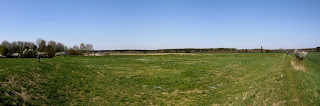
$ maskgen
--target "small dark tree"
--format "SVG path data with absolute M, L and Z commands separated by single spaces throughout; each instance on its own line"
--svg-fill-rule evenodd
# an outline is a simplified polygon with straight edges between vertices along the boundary
M 68 53 L 71 55 L 82 55 L 82 54 L 81 50 L 75 50 L 72 48 L 68 50 Z
M 45 40 L 41 40 L 39 44 L 38 45 L 38 51 L 41 52 L 45 52 L 46 50 L 46 41 Z
M 52 41 L 49 41 L 47 45 L 51 45 L 55 50 L 56 48 L 56 44 L 57 46 L 56 42 L 51 40 Z
M 64 45 L 62 43 L 58 42 L 56 46 L 56 51 L 59 52 L 63 52 L 64 50 Z
M 84 43 L 81 43 L 80 46 L 80 50 L 85 51 L 86 49 L 86 47 Z
M 75 53 L 75 49 L 74 51 L 71 47 L 68 51 L 68 52 L 70 55 L 74 55 Z
M 74 50 L 79 50 L 79 46 L 75 45 L 71 48 Z
M 56 52 L 54 47 L 50 45 L 49 45 L 45 48 L 47 48 L 48 57 L 54 57 Z
M 317 52 L 320 52 L 320 47 L 316 47 Z
M 6 47 L 7 46 L 2 46 L 0 49 L 0 54 L 4 56 L 7 54 L 8 50 Z

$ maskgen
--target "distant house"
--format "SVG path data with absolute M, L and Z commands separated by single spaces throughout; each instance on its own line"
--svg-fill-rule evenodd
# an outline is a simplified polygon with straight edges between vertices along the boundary
M 110 52 L 105 52 L 105 55 L 110 55 Z

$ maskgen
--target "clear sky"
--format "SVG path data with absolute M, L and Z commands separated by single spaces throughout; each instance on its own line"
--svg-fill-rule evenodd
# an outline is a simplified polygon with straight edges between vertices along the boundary
M 38 38 L 60 42 L 70 47 L 76 44 L 85 43 L 89 43 L 93 45 L 95 49 L 155 49 L 178 48 L 236 48 L 240 49 L 245 48 L 260 48 L 261 44 L 264 48 L 270 49 L 289 48 L 313 48 L 320 45 L 320 0 L 0 0 L 0 41 L 4 40 L 13 41 L 34 41 Z

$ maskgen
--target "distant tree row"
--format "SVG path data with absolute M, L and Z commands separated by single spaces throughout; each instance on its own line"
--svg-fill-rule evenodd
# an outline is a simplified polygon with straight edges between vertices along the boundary
M 92 44 L 86 44 L 82 43 L 81 42 L 80 47 L 76 45 L 75 45 L 71 48 L 68 50 L 68 53 L 71 55 L 81 55 L 86 52 L 88 51 L 92 51 L 93 49 L 93 48 Z
M 39 54 L 43 57 L 53 57 L 59 54 L 81 55 L 87 51 L 89 51 L 93 50 L 93 46 L 90 44 L 86 44 L 82 43 L 80 44 L 80 48 L 76 45 L 69 49 L 67 49 L 69 48 L 60 42 L 57 43 L 57 42 L 51 40 L 48 42 L 40 38 L 36 40 L 36 43 L 32 42 L 17 41 L 9 42 L 5 40 L 0 44 L 0 56 L 3 57 L 36 57 L 38 53 Z
M 98 50 L 101 52 L 119 53 L 286 53 L 289 51 L 290 53 L 294 52 L 294 49 L 263 49 L 262 45 L 261 48 L 253 49 L 245 49 L 227 48 L 202 48 L 204 49 L 199 48 L 195 48 L 177 49 L 168 49 L 150 50 Z M 315 47 L 317 48 L 303 48 L 298 50 L 300 50 L 308 52 L 320 52 L 320 47 Z

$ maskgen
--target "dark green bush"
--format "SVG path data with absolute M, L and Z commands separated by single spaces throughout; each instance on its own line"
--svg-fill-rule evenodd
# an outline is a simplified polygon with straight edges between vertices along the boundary
M 56 52 L 55 48 L 54 48 L 50 45 L 48 45 L 47 48 L 48 57 L 54 57 Z
M 83 55 L 82 51 L 81 50 L 77 50 L 71 49 L 69 50 L 68 51 L 69 55 Z
M 7 54 L 8 50 L 6 47 L 7 46 L 2 46 L 0 49 L 0 54 L 4 56 Z

